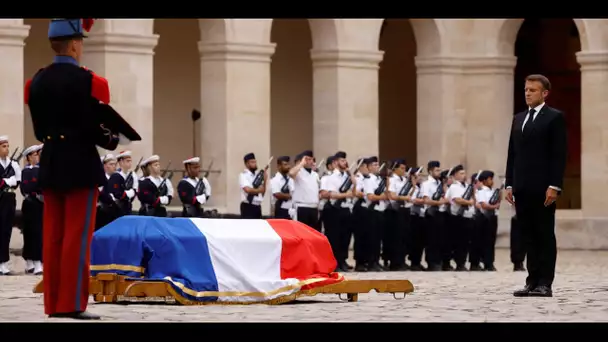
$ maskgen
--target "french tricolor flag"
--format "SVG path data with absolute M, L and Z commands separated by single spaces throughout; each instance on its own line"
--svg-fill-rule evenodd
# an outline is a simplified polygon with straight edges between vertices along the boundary
M 210 219 L 196 218 L 161 218 L 125 215 L 94 233 L 91 251 L 91 274 L 112 273 L 153 281 L 164 281 L 171 285 L 170 292 L 183 304 L 196 302 L 265 303 L 285 301 L 313 288 L 333 284 L 345 279 L 339 274 L 334 272 L 336 262 L 327 239 L 324 235 L 297 221 L 281 220 Z

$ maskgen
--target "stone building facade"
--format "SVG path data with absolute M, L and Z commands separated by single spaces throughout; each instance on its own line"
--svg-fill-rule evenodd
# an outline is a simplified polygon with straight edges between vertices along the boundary
M 405 157 L 413 164 L 425 165 L 429 159 L 439 159 L 445 167 L 464 162 L 470 173 L 483 168 L 504 174 L 509 130 L 513 113 L 523 110 L 523 79 L 527 73 L 546 73 L 555 84 L 549 104 L 566 111 L 571 142 L 566 191 L 558 212 L 558 236 L 560 247 L 608 248 L 608 118 L 608 19 L 541 20 L 523 19 L 297 19 L 110 19 L 97 21 L 85 45 L 84 65 L 109 79 L 113 105 L 142 133 L 143 141 L 129 146 L 138 157 L 160 154 L 164 162 L 171 160 L 176 168 L 192 154 L 201 155 L 204 164 L 215 161 L 210 178 L 214 192 L 212 203 L 219 211 L 237 213 L 239 198 L 238 175 L 243 169 L 242 156 L 254 151 L 261 165 L 272 155 L 292 155 L 310 147 L 320 159 L 338 150 L 347 151 L 351 160 L 364 155 L 379 154 L 381 158 Z M 23 105 L 23 83 L 39 69 L 50 62 L 52 55 L 46 39 L 48 20 L 4 19 L 0 21 L 0 133 L 10 135 L 13 146 L 35 144 L 27 107 Z M 189 115 L 193 108 L 201 111 L 202 119 L 193 123 Z M 509 208 L 503 208 L 503 218 L 508 217 Z

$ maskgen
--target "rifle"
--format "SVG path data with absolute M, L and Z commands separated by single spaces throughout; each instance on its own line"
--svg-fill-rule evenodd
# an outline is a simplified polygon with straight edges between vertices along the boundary
M 440 176 L 439 181 L 440 183 L 437 188 L 435 192 L 431 198 L 434 201 L 438 201 L 445 195 L 444 186 L 444 181 L 449 175 L 453 169 L 454 168 L 450 168 L 445 178 Z M 437 211 L 438 211 L 439 207 L 440 206 L 429 206 L 429 207 L 426 212 L 427 213 L 431 216 L 434 216 Z
M 339 189 L 339 193 L 345 193 L 351 188 L 353 184 L 351 179 L 352 177 L 351 172 L 351 168 L 349 168 L 345 171 L 348 177 L 344 180 Z M 341 204 L 347 200 L 343 198 L 335 201 L 334 206 L 337 208 L 341 208 Z M 363 161 L 363 158 L 359 158 L 361 159 L 354 170 L 358 170 L 361 165 Z M 355 166 L 354 163 L 353 166 Z
M 165 178 L 163 180 L 157 188 L 157 197 L 166 196 L 167 196 L 168 190 L 167 186 L 166 185 L 167 180 L 171 179 L 173 175 L 173 171 L 169 169 L 171 165 L 171 161 L 170 160 L 166 168 L 161 174 L 161 178 Z M 169 173 L 168 177 L 167 173 Z
M 467 187 L 462 197 L 465 200 L 470 200 L 473 194 L 474 182 L 471 182 Z M 457 216 L 462 216 L 469 206 L 460 206 L 460 207 L 457 213 Z M 477 176 L 475 180 L 476 181 L 478 180 L 482 170 L 478 170 Z
M 386 180 L 388 176 L 388 172 L 387 171 L 387 176 L 384 177 L 383 176 L 374 192 L 375 196 L 379 196 L 386 191 Z M 387 163 L 383 163 L 379 169 L 378 171 L 378 175 L 380 175 L 386 164 Z M 369 208 L 373 208 L 377 206 L 381 202 L 377 201 L 372 201 L 372 207 Z
M 9 174 L 12 170 L 14 172 L 13 168 L 12 163 L 13 162 L 19 163 L 20 159 L 23 157 L 23 153 L 21 151 L 17 156 L 17 153 L 19 149 L 19 147 L 17 147 L 14 151 L 10 157 L 9 162 L 6 168 L 5 168 L 1 178 L 0 179 L 10 178 Z M 7 186 L 2 189 L 2 192 L 8 192 L 8 190 L 12 188 L 7 185 Z
M 400 190 L 398 194 L 399 197 L 405 196 L 409 195 L 412 190 L 414 186 L 410 179 L 412 167 L 407 172 L 408 177 L 407 178 L 405 183 Z M 420 167 L 415 174 L 416 178 L 418 176 L 423 169 L 423 167 Z M 400 205 L 404 205 L 403 201 L 398 201 L 399 206 Z
M 495 189 L 493 193 L 488 202 L 488 204 L 493 205 L 497 204 L 499 202 L 500 198 L 500 193 L 505 186 L 505 185 L 504 181 L 500 188 Z M 490 212 L 492 211 L 485 210 L 484 213 L 488 217 L 492 216 L 491 215 Z
M 281 188 L 280 192 L 284 194 L 289 194 L 289 181 L 290 179 L 288 175 L 285 179 L 285 182 Z M 286 200 L 282 199 L 278 199 L 275 203 L 275 214 L 278 207 L 279 209 L 281 206 Z
M 143 162 L 143 157 L 141 157 L 138 163 L 134 169 L 133 171 L 130 171 L 125 180 L 125 189 L 127 190 L 132 188 L 134 180 L 133 179 L 133 173 L 137 173 L 139 170 L 141 166 L 142 160 Z
M 208 167 L 203 174 L 204 175 L 200 178 L 195 187 L 195 196 L 199 196 L 205 193 L 206 189 L 204 181 L 205 178 L 207 178 L 210 172 L 214 162 L 213 158 Z
M 271 156 L 267 164 L 264 169 L 260 170 L 256 175 L 252 183 L 253 190 L 254 189 L 258 189 L 262 184 L 264 179 L 264 175 L 265 173 L 268 169 L 272 160 L 274 159 Z M 248 194 L 247 196 L 247 200 L 250 205 L 257 194 Z

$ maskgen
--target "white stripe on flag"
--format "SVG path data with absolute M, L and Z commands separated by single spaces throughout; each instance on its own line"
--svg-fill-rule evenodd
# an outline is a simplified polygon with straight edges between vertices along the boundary
M 298 279 L 290 279 L 282 280 L 280 271 L 281 263 L 282 240 L 266 220 L 226 219 L 210 219 L 192 218 L 191 220 L 207 239 L 211 261 L 213 265 L 218 283 L 218 291 L 223 292 L 250 292 L 263 293 L 267 295 L 259 296 L 244 297 L 236 295 L 219 297 L 218 301 L 258 301 L 270 299 L 297 292 L 299 288 L 279 289 L 298 283 Z

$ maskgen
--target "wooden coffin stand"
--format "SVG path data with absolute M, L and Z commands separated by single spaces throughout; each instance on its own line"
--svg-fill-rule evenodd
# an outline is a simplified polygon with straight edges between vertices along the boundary
M 184 305 L 221 304 L 232 304 L 224 302 L 191 302 L 172 296 L 170 285 L 164 282 L 156 281 L 140 281 L 113 273 L 101 273 L 91 277 L 89 290 L 95 302 L 106 303 L 126 303 L 136 301 L 149 301 L 174 302 Z M 341 282 L 300 292 L 284 300 L 257 304 L 279 304 L 293 301 L 300 297 L 321 294 L 337 294 L 341 300 L 348 302 L 357 302 L 359 293 L 369 293 L 372 289 L 379 293 L 391 293 L 395 299 L 404 299 L 405 295 L 414 291 L 412 283 L 407 280 L 345 280 Z M 43 280 L 34 287 L 34 293 L 43 293 Z

